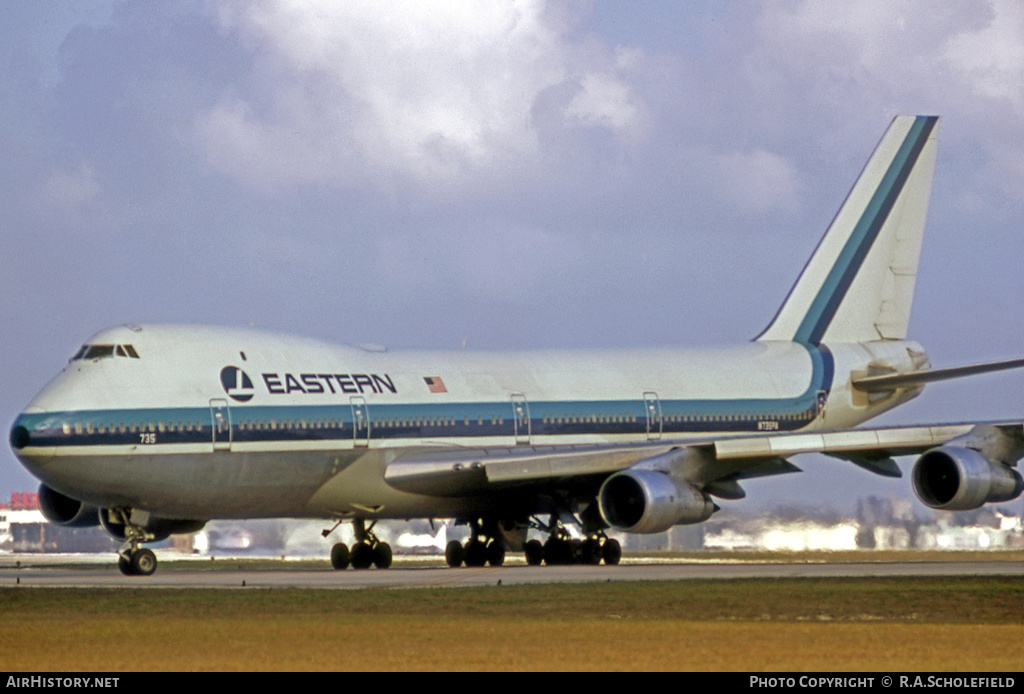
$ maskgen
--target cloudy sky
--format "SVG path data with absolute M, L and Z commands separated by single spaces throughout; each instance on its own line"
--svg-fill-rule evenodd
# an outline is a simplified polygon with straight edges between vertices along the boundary
M 824 0 L 585 2 L 220 1 L 0 2 L 0 411 L 7 424 L 91 333 L 126 321 L 253 325 L 349 343 L 378 342 L 391 347 L 606 347 L 726 343 L 751 339 L 769 322 L 891 118 L 898 113 L 942 115 L 939 157 L 911 329 L 938 367 L 1024 355 L 1021 303 L 1024 288 L 1024 6 L 1017 0 L 851 0 L 840 7 Z M 748 506 L 820 503 L 845 510 L 860 494 L 911 495 L 907 481 L 887 481 L 836 460 L 804 458 L 805 474 L 748 484 Z M 941 384 L 884 420 L 884 424 L 1022 417 L 1024 373 Z M 37 486 L 5 446 L 0 453 L 0 498 Z

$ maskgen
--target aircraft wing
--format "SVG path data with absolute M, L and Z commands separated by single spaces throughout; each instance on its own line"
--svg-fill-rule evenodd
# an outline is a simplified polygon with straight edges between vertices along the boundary
M 469 449 L 426 449 L 399 456 L 387 465 L 384 478 L 390 486 L 406 491 L 437 496 L 456 496 L 509 487 L 543 485 L 572 480 L 583 483 L 590 477 L 596 486 L 607 476 L 634 466 L 661 469 L 721 498 L 743 498 L 737 480 L 800 471 L 786 459 L 799 453 L 820 453 L 847 460 L 881 476 L 900 477 L 901 473 L 891 457 L 918 454 L 969 434 L 982 439 L 991 430 L 1010 437 L 1017 445 L 1024 444 L 1024 422 L 987 424 L 967 423 L 714 438 L 706 440 L 665 440 L 635 444 L 605 444 L 566 446 L 529 446 Z

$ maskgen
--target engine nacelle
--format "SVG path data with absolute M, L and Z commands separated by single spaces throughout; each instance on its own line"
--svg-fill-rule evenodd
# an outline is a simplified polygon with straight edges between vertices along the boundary
M 1024 489 L 1024 480 L 1017 471 L 1005 465 L 991 461 L 976 450 L 952 446 L 946 446 L 927 451 L 916 462 L 911 475 L 915 492 L 921 501 L 931 508 L 943 510 L 974 510 L 986 503 L 1007 501 L 1017 498 Z
M 64 495 L 43 484 L 39 486 L 38 498 L 40 511 L 46 520 L 55 525 L 67 527 L 89 527 L 99 525 L 98 508 Z
M 655 470 L 630 470 L 614 474 L 604 482 L 598 494 L 599 510 L 604 521 L 614 529 L 626 532 L 647 534 L 663 532 L 676 525 L 700 523 L 708 519 L 718 508 L 708 497 L 692 486 L 678 483 L 666 474 Z
M 199 532 L 205 525 L 205 521 L 168 519 L 154 516 L 144 512 L 131 510 L 131 522 L 142 528 L 146 535 L 145 542 L 158 542 L 166 539 L 172 534 Z M 110 536 L 119 541 L 124 541 L 128 538 L 124 521 L 119 512 L 115 513 L 108 509 L 104 508 L 99 510 L 99 523 Z

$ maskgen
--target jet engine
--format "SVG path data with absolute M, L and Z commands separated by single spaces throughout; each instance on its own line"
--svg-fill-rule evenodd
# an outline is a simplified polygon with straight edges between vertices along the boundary
M 99 523 L 110 536 L 122 542 L 129 539 L 123 514 L 128 514 L 133 525 L 141 528 L 146 535 L 145 542 L 157 542 L 167 539 L 171 534 L 190 533 L 197 532 L 204 527 L 206 521 L 183 520 L 162 518 L 137 510 L 114 511 L 110 509 L 102 508 L 98 513 Z
M 614 529 L 626 532 L 647 534 L 663 532 L 676 525 L 700 523 L 708 519 L 718 508 L 707 496 L 693 486 L 678 483 L 667 474 L 654 470 L 633 469 L 615 474 L 605 481 L 598 494 L 599 510 L 604 521 Z
M 935 509 L 956 511 L 977 509 L 986 503 L 1007 501 L 1017 498 L 1024 489 L 1024 481 L 1017 471 L 1003 464 L 991 461 L 978 451 L 969 448 L 946 446 L 926 451 L 916 462 L 911 475 L 915 492 L 924 504 Z
M 99 525 L 98 508 L 64 495 L 42 483 L 39 488 L 38 497 L 40 510 L 45 519 L 49 522 L 59 526 L 72 527 L 87 527 Z

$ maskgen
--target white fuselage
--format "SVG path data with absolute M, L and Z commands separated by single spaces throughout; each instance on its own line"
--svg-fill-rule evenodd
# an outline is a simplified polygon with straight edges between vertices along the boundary
M 363 513 L 379 517 L 448 516 L 472 512 L 487 499 L 428 497 L 392 489 L 384 480 L 384 467 L 398 456 L 431 447 L 519 447 L 616 442 L 688 440 L 759 433 L 852 427 L 916 395 L 918 390 L 902 390 L 878 399 L 851 389 L 851 375 L 919 369 L 924 354 L 917 344 L 898 340 L 818 347 L 789 342 L 755 342 L 715 349 L 476 351 L 376 351 L 251 330 L 181 326 L 146 326 L 105 330 L 88 341 L 101 349 L 81 353 L 35 398 L 15 424 L 27 437 L 14 449 L 26 466 L 47 485 L 72 498 L 100 506 L 129 506 L 170 518 L 325 517 Z

